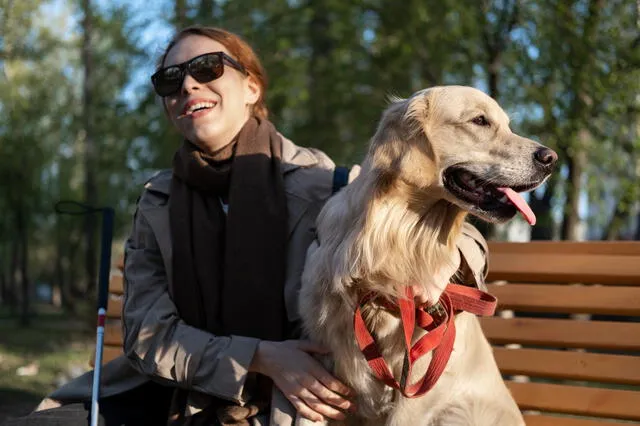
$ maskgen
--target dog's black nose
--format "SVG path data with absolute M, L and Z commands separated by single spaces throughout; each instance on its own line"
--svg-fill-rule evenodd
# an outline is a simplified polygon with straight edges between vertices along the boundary
M 556 152 L 546 147 L 542 147 L 535 152 L 534 155 L 535 160 L 543 166 L 546 167 L 550 167 L 554 165 L 558 159 L 558 156 Z

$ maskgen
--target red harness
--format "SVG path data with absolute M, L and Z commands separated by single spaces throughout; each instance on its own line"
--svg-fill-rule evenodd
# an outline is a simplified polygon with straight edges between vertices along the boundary
M 439 302 L 425 310 L 415 306 L 413 288 L 407 287 L 405 298 L 398 299 L 397 305 L 387 302 L 381 302 L 385 307 L 395 311 L 399 309 L 405 340 L 405 356 L 400 383 L 395 379 L 381 353 L 375 340 L 368 329 L 362 317 L 361 307 L 376 297 L 372 292 L 362 297 L 354 313 L 354 330 L 359 347 L 376 377 L 387 385 L 398 390 L 406 397 L 411 398 L 423 395 L 434 386 L 444 370 L 451 355 L 455 338 L 454 316 L 457 311 L 465 311 L 478 315 L 493 315 L 498 301 L 494 296 L 474 288 L 450 283 L 441 296 Z M 426 373 L 421 379 L 412 384 L 408 383 L 413 365 L 417 360 L 432 351 L 433 355 Z M 416 325 L 428 332 L 411 347 L 411 343 Z

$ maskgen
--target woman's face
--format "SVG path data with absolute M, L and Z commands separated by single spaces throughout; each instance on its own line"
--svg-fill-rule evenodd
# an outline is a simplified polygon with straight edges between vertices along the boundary
M 258 100 L 261 90 L 252 77 L 247 77 L 241 72 L 225 63 L 223 76 L 207 83 L 200 83 L 187 73 L 186 74 L 180 91 L 164 98 L 165 107 L 170 119 L 185 138 L 200 147 L 203 151 L 212 153 L 230 143 L 244 125 L 250 115 L 252 107 Z M 223 44 L 205 36 L 189 35 L 176 43 L 169 51 L 162 66 L 165 67 L 182 63 L 202 54 L 220 51 L 230 54 Z M 204 108 L 193 111 L 193 106 L 200 103 Z

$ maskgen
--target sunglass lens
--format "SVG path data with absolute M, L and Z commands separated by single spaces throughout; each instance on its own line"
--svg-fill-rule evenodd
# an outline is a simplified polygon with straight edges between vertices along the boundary
M 218 78 L 223 74 L 224 68 L 219 55 L 215 54 L 211 54 L 207 55 L 204 55 L 193 60 L 189 65 L 189 72 L 199 83 L 206 83 Z
M 156 92 L 161 96 L 167 96 L 176 92 L 180 87 L 182 83 L 183 77 L 181 69 L 176 66 L 174 67 L 170 67 L 160 70 L 160 72 L 154 75 L 153 82 Z

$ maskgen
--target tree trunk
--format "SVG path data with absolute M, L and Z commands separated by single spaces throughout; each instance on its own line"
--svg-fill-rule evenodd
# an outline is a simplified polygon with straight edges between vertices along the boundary
M 500 96 L 498 84 L 499 80 L 499 69 L 501 65 L 501 58 L 502 52 L 492 52 L 490 55 L 489 62 L 487 66 L 487 80 L 489 95 L 497 101 Z
M 20 276 L 19 278 L 20 270 L 19 260 L 20 252 L 20 247 L 18 235 L 14 235 L 11 244 L 11 262 L 9 279 L 10 299 L 10 311 L 12 316 L 17 314 L 18 310 L 18 302 L 19 300 L 18 296 L 19 292 Z
M 581 239 L 580 231 L 579 227 L 580 223 L 579 210 L 580 196 L 583 189 L 583 180 L 582 178 L 586 163 L 586 154 L 581 150 L 575 150 L 573 156 L 568 158 L 566 163 L 569 170 L 569 180 L 566 184 L 567 198 L 566 205 L 564 210 L 562 228 L 562 240 L 577 240 Z
M 324 1 L 311 0 L 309 4 L 313 14 L 309 24 L 308 33 L 311 52 L 311 56 L 308 67 L 310 100 L 309 104 L 309 112 L 308 129 L 312 129 L 314 133 L 315 146 L 323 150 L 327 150 L 327 144 L 337 138 L 336 129 L 332 119 L 333 115 L 329 101 L 329 97 L 325 96 L 328 78 L 331 74 L 332 65 L 331 57 L 334 46 L 334 41 L 329 34 L 331 25 Z
M 64 298 L 63 294 L 64 284 L 64 275 L 62 257 L 63 256 L 62 247 L 60 225 L 58 221 L 57 226 L 57 234 L 56 253 L 55 272 L 54 291 L 54 295 L 57 291 L 59 297 L 54 297 L 54 306 L 56 303 L 56 299 L 59 299 L 60 306 L 64 306 Z
M 78 253 L 82 245 L 80 239 L 73 238 L 68 241 L 69 243 L 67 250 L 68 267 L 66 272 L 67 278 L 65 282 L 66 290 L 69 295 L 68 299 L 73 305 L 71 309 L 75 312 L 75 302 L 83 296 L 80 290 L 80 280 L 82 280 L 83 274 L 74 266 L 80 262 L 81 254 Z
M 187 0 L 176 0 L 174 10 L 175 15 L 174 16 L 174 27 L 179 30 L 187 26 L 187 10 L 188 6 L 187 4 Z
M 620 198 L 617 203 L 611 218 L 606 227 L 603 236 L 603 240 L 612 241 L 620 239 L 622 230 L 629 222 L 635 202 L 636 202 L 635 197 L 634 184 L 629 184 L 624 187 Z
M 629 216 L 628 213 L 622 212 L 616 207 L 611 219 L 605 229 L 602 240 L 611 241 L 620 240 L 621 232 Z
M 536 226 L 532 227 L 531 232 L 531 240 L 552 240 L 554 233 L 554 223 L 552 215 L 552 207 L 551 203 L 555 189 L 556 184 L 555 180 L 549 180 L 543 194 L 539 199 L 533 192 L 530 197 L 530 205 L 532 209 L 536 214 L 537 220 Z
M 7 305 L 7 293 L 8 287 L 7 270 L 6 266 L 7 266 L 4 254 L 5 254 L 3 249 L 0 253 L 0 306 Z M 0 245 L 0 247 L 5 248 Z
M 93 83 L 92 78 L 92 13 L 90 0 L 82 0 L 84 17 L 83 24 L 83 33 L 82 56 L 84 71 L 83 96 L 83 124 L 85 135 L 85 202 L 91 206 L 96 206 L 97 197 L 97 189 L 95 173 L 96 163 L 93 121 L 92 98 Z M 85 218 L 85 254 L 86 294 L 90 297 L 95 291 L 96 285 L 97 265 L 95 241 L 96 233 L 96 214 L 87 214 Z
M 64 260 L 67 259 L 69 264 L 73 265 L 73 263 L 69 257 L 68 248 L 68 244 L 65 248 L 65 238 L 63 234 L 62 225 L 59 220 L 57 225 L 56 264 L 56 285 L 58 289 L 60 297 L 60 302 L 63 309 L 67 312 L 74 314 L 75 310 L 71 288 L 71 282 L 65 273 Z M 66 239 L 71 238 L 67 234 Z
M 8 306 L 9 302 L 8 299 L 9 281 L 8 276 L 10 269 L 9 259 L 7 245 L 8 238 L 6 238 L 6 234 L 2 234 L 2 238 L 0 240 L 0 305 L 4 306 Z
M 214 0 L 201 0 L 199 6 L 198 13 L 198 17 L 201 19 L 209 19 L 213 17 L 214 16 L 214 12 L 215 6 Z
M 29 309 L 30 305 L 30 285 L 28 273 L 28 232 L 24 210 L 21 206 L 16 209 L 16 225 L 18 237 L 19 251 L 18 249 L 19 263 L 19 272 L 21 288 L 21 298 L 20 321 L 20 326 L 28 326 L 30 323 L 30 313 Z
M 7 284 L 8 284 L 6 276 L 4 272 L 4 270 L 0 275 L 0 305 L 6 305 L 7 303 L 7 288 L 8 290 Z

